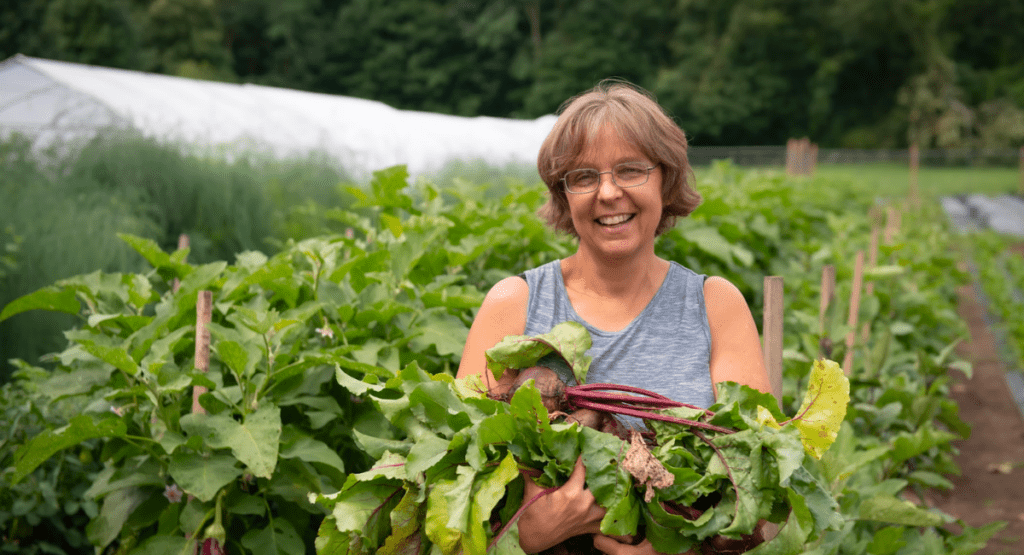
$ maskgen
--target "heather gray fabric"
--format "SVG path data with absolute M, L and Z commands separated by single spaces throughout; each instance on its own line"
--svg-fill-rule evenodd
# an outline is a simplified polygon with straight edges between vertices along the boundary
M 583 320 L 572 307 L 566 292 L 559 261 L 554 261 L 524 272 L 529 288 L 529 297 L 525 335 L 535 335 L 548 332 L 556 324 L 570 320 L 583 324 L 591 334 L 593 345 L 587 354 L 594 358 L 587 377 L 587 383 L 614 383 L 636 386 L 663 394 L 677 401 L 707 407 L 714 403 L 709 367 L 710 351 L 710 334 L 703 291 L 704 277 L 672 261 L 664 282 L 648 305 L 629 325 L 616 333 L 598 329 Z M 567 366 L 553 369 L 563 374 L 569 371 Z M 563 376 L 564 381 L 575 383 L 571 375 Z

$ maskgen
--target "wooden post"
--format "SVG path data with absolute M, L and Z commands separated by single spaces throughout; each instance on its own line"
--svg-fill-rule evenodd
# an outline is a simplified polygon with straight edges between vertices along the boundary
M 784 313 L 783 296 L 784 279 L 780 276 L 765 276 L 764 283 L 763 336 L 764 344 L 763 353 L 765 365 L 768 373 L 772 394 L 776 397 L 780 409 L 782 405 L 783 341 L 783 317 Z
M 792 138 L 787 140 L 786 151 L 785 171 L 787 175 L 795 175 L 796 140 Z
M 920 151 L 916 142 L 910 146 L 909 152 L 910 164 L 910 177 L 908 194 L 911 205 L 916 205 L 919 201 L 918 178 L 918 174 L 920 162 Z
M 873 222 L 870 240 L 867 268 L 873 268 L 877 266 L 879 244 L 879 232 L 877 224 Z M 869 323 L 865 323 L 862 327 L 861 332 L 861 340 L 866 343 L 869 339 L 870 331 L 870 327 Z M 874 281 L 869 281 L 864 287 L 866 296 L 872 296 L 874 289 Z
M 856 256 L 852 291 L 851 296 L 848 320 L 848 332 L 846 338 L 846 352 L 842 366 L 845 374 L 848 376 L 852 373 L 853 356 L 853 352 L 856 341 L 856 332 L 858 320 L 861 291 L 863 279 L 864 251 L 858 251 Z
M 895 237 L 901 224 L 901 218 L 899 210 L 895 207 L 891 205 L 887 207 L 886 225 L 884 235 L 885 244 L 890 245 L 894 242 Z
M 822 269 L 820 298 L 819 321 L 820 338 L 819 339 L 819 358 L 828 359 L 832 358 L 833 344 L 831 336 L 831 314 L 829 310 L 835 295 L 835 267 L 832 265 L 825 265 Z
M 834 265 L 825 265 L 822 269 L 820 298 L 819 325 L 820 334 L 823 338 L 829 336 L 830 325 L 826 320 L 829 306 L 834 298 L 835 288 L 835 269 Z
M 815 143 L 811 143 L 809 146 L 808 163 L 807 174 L 811 176 L 815 175 L 818 156 L 818 145 Z
M 195 368 L 199 371 L 205 373 L 209 370 L 210 350 L 211 339 L 208 327 L 212 317 L 212 291 L 200 291 L 197 298 L 196 311 Z M 192 412 L 205 414 L 206 410 L 199 404 L 199 397 L 208 391 L 204 386 L 193 386 L 193 397 Z
M 868 261 L 867 268 L 873 268 L 877 266 L 879 249 L 879 231 L 877 223 L 873 223 L 870 238 Z M 873 294 L 874 284 L 873 282 L 868 282 L 865 288 L 867 296 Z
M 810 171 L 811 141 L 811 139 L 805 137 L 800 140 L 800 169 L 799 171 L 800 175 L 807 175 Z
M 185 249 L 189 247 L 189 237 L 185 234 L 179 235 L 177 249 L 181 250 Z M 178 289 L 179 291 L 180 283 L 179 278 L 175 277 L 173 281 L 172 292 L 177 293 Z

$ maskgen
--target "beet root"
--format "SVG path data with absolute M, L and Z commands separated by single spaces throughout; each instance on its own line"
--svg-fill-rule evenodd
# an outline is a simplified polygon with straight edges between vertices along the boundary
M 611 434 L 623 439 L 628 439 L 629 435 L 628 429 L 616 418 L 612 414 L 601 411 L 590 409 L 578 409 L 568 415 L 566 419 L 567 424 L 575 422 L 580 424 L 580 426 L 587 427 Z
M 508 393 L 509 398 L 524 384 L 529 380 L 533 379 L 536 388 L 540 394 L 544 405 L 548 412 L 565 411 L 568 407 L 566 399 L 566 385 L 559 377 L 555 371 L 543 366 L 535 366 L 520 370 Z

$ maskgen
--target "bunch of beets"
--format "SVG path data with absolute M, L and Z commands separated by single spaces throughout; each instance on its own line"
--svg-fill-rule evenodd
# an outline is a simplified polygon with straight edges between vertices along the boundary
M 560 420 L 614 435 L 632 444 L 622 463 L 634 476 L 643 479 L 654 473 L 658 479 L 664 480 L 665 469 L 657 464 L 649 450 L 654 435 L 649 432 L 639 432 L 624 425 L 616 415 L 622 415 L 688 426 L 697 437 L 703 437 L 702 430 L 731 434 L 734 430 L 703 422 L 658 413 L 657 409 L 681 407 L 703 410 L 695 406 L 674 401 L 660 394 L 633 386 L 605 383 L 567 385 L 552 368 L 538 365 L 519 370 L 507 393 L 488 395 L 492 399 L 507 402 L 521 386 L 531 384 L 538 391 L 552 421 Z M 717 535 L 706 539 L 693 550 L 700 555 L 728 555 L 745 553 L 765 541 L 762 526 L 758 526 L 751 534 L 744 534 L 739 540 Z M 672 501 L 661 501 L 662 505 L 667 512 L 695 520 L 720 500 L 722 496 L 711 494 L 703 497 L 688 507 Z M 599 555 L 589 536 L 576 536 L 541 552 L 542 555 Z M 631 539 L 633 545 L 639 544 L 645 537 L 642 527 Z M 541 497 L 525 500 L 521 511 Z M 525 475 L 537 475 L 530 469 L 522 469 Z M 541 496 L 551 492 L 554 488 L 544 490 Z M 709 418 L 714 412 L 704 412 Z

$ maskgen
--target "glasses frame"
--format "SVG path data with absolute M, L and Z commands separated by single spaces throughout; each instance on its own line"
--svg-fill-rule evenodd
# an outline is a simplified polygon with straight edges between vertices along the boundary
M 636 188 L 645 184 L 649 181 L 651 172 L 659 166 L 656 164 L 645 168 L 647 174 L 644 181 L 634 185 L 622 186 L 616 181 L 615 174 L 616 169 L 620 166 L 634 164 L 634 162 L 623 162 L 614 166 L 612 170 L 600 172 L 592 168 L 580 168 L 567 172 L 560 180 L 566 193 L 579 195 L 592 193 L 598 190 L 601 184 L 601 175 L 606 174 L 610 174 L 614 185 L 622 189 Z M 567 176 L 575 172 L 581 171 L 593 171 L 597 173 L 598 180 L 596 185 L 593 189 L 586 191 L 573 191 L 569 189 L 567 182 Z

